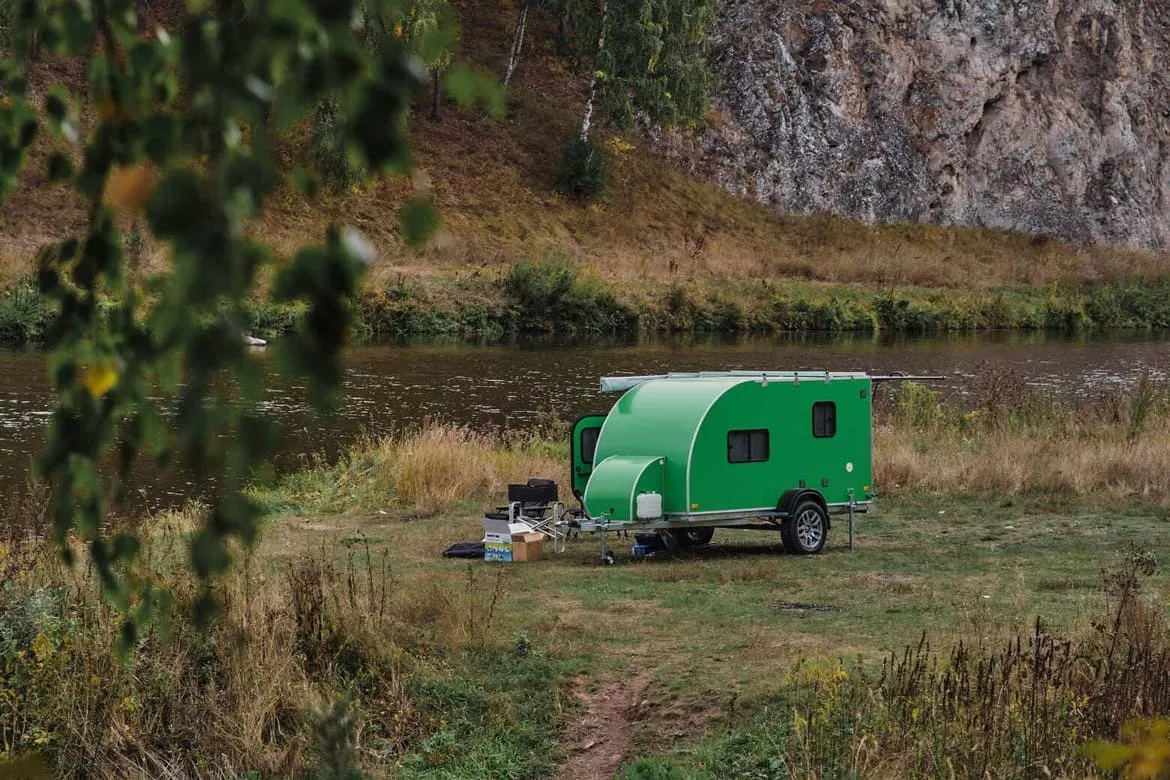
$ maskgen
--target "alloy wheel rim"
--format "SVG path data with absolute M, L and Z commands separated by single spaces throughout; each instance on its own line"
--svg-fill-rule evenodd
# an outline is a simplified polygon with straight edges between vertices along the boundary
M 798 542 L 804 550 L 815 549 L 820 543 L 823 537 L 822 519 L 819 513 L 815 509 L 809 508 L 800 514 L 796 523 L 796 534 Z

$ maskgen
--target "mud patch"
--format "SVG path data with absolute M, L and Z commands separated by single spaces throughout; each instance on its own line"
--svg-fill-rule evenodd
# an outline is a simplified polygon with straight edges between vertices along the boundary
M 553 780 L 612 780 L 633 744 L 633 731 L 646 690 L 653 678 L 653 673 L 646 671 L 626 679 L 604 685 L 593 691 L 578 689 L 575 694 L 584 707 L 584 713 L 575 727 L 574 753 L 555 775 Z
M 811 613 L 825 613 L 840 612 L 841 608 L 831 605 L 790 602 L 781 602 L 774 605 L 774 609 L 783 612 L 792 612 L 804 614 Z

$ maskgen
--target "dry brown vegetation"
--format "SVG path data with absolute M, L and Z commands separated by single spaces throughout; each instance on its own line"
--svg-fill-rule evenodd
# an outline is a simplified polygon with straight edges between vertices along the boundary
M 1170 394 L 1165 386 L 1142 380 L 1134 390 L 1074 404 L 1058 403 L 1037 390 L 1026 387 L 1018 374 L 989 372 L 982 381 L 970 411 L 942 402 L 939 395 L 921 386 L 909 385 L 896 392 L 875 427 L 875 482 L 884 493 L 921 489 L 941 493 L 984 495 L 1051 494 L 1079 496 L 1095 493 L 1166 501 L 1170 493 Z
M 154 518 L 140 528 L 144 554 L 128 576 L 148 579 L 174 597 L 174 608 L 122 657 L 113 653 L 124 619 L 103 597 L 91 567 L 66 568 L 52 544 L 24 528 L 10 506 L 0 526 L 0 569 L 7 575 L 0 596 L 0 776 L 12 756 L 44 755 L 56 775 L 94 777 L 290 776 L 353 777 L 348 771 L 361 767 L 375 776 L 418 773 L 469 763 L 506 775 L 517 774 L 512 765 L 550 769 L 558 713 L 551 710 L 559 675 L 545 660 L 531 659 L 518 668 L 509 662 L 491 623 L 503 588 L 500 576 L 469 574 L 460 586 L 434 582 L 402 587 L 397 569 L 402 563 L 367 542 L 303 552 L 274 569 L 247 554 L 214 589 L 222 610 L 211 629 L 193 626 L 189 614 L 200 587 L 185 565 L 187 534 L 201 519 L 198 507 Z M 427 745 L 427 736 L 484 732 L 484 749 L 455 755 L 447 744 Z M 483 674 L 471 692 L 461 675 Z
M 913 383 L 878 393 L 875 428 L 875 483 L 881 496 L 921 491 L 978 496 L 1050 495 L 1083 496 L 1090 494 L 1164 501 L 1170 494 L 1170 388 L 1144 379 L 1133 390 L 1075 404 L 1057 402 L 1024 384 L 1019 374 L 986 370 L 969 408 L 960 408 L 924 386 Z M 498 501 L 507 484 L 536 476 L 553 478 L 562 486 L 569 485 L 567 444 L 560 424 L 528 433 L 481 431 L 435 421 L 388 436 L 361 441 L 335 464 L 318 463 L 315 467 L 286 477 L 277 487 L 258 491 L 272 508 L 295 507 L 298 513 L 337 512 L 391 507 L 417 517 L 448 513 L 462 506 Z
M 416 517 L 430 517 L 473 501 L 482 502 L 503 495 L 506 485 L 536 475 L 557 479 L 559 484 L 567 484 L 568 468 L 566 447 L 539 434 L 503 434 L 444 423 L 432 422 L 394 434 L 361 441 L 336 464 L 318 463 L 314 468 L 286 477 L 277 490 L 261 492 L 272 504 L 297 507 L 298 512 L 334 512 L 354 508 L 372 509 L 391 505 Z

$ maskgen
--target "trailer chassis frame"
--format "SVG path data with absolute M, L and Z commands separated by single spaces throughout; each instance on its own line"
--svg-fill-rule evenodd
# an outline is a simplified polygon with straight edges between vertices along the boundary
M 614 554 L 607 549 L 606 533 L 629 531 L 665 530 L 709 527 L 736 528 L 752 530 L 777 530 L 785 518 L 773 509 L 767 512 L 752 512 L 734 511 L 698 514 L 667 514 L 663 518 L 652 520 L 611 522 L 604 518 L 591 518 L 587 516 L 580 523 L 580 531 L 599 534 L 602 561 L 611 564 L 615 562 Z M 829 515 L 849 515 L 849 549 L 854 549 L 855 534 L 854 529 L 856 515 L 869 513 L 871 501 L 860 502 L 853 501 L 825 505 Z

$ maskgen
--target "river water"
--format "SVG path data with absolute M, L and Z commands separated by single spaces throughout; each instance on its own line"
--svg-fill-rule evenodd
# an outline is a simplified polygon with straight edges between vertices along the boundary
M 282 383 L 269 357 L 259 353 L 271 379 L 265 409 L 284 424 L 284 434 L 277 469 L 294 469 L 309 454 L 333 455 L 364 434 L 380 434 L 430 418 L 477 426 L 529 427 L 548 413 L 566 421 L 586 412 L 607 410 L 615 398 L 598 392 L 600 375 L 731 369 L 898 371 L 948 376 L 939 389 L 961 397 L 968 391 L 973 377 L 988 365 L 1016 370 L 1030 383 L 1064 397 L 1082 397 L 1128 386 L 1147 372 L 1154 379 L 1170 377 L 1170 335 L 1133 333 L 1071 337 L 1039 333 L 1006 333 L 887 340 L 868 336 L 820 336 L 796 335 L 726 341 L 646 340 L 621 343 L 514 343 L 505 345 L 427 344 L 358 347 L 347 353 L 343 406 L 337 415 L 324 421 L 313 417 L 303 387 Z M 0 352 L 0 485 L 11 487 L 25 480 L 30 462 L 43 443 L 44 427 L 52 401 L 43 353 Z M 138 508 L 154 509 L 181 503 L 202 490 L 178 472 L 161 473 L 139 472 Z

